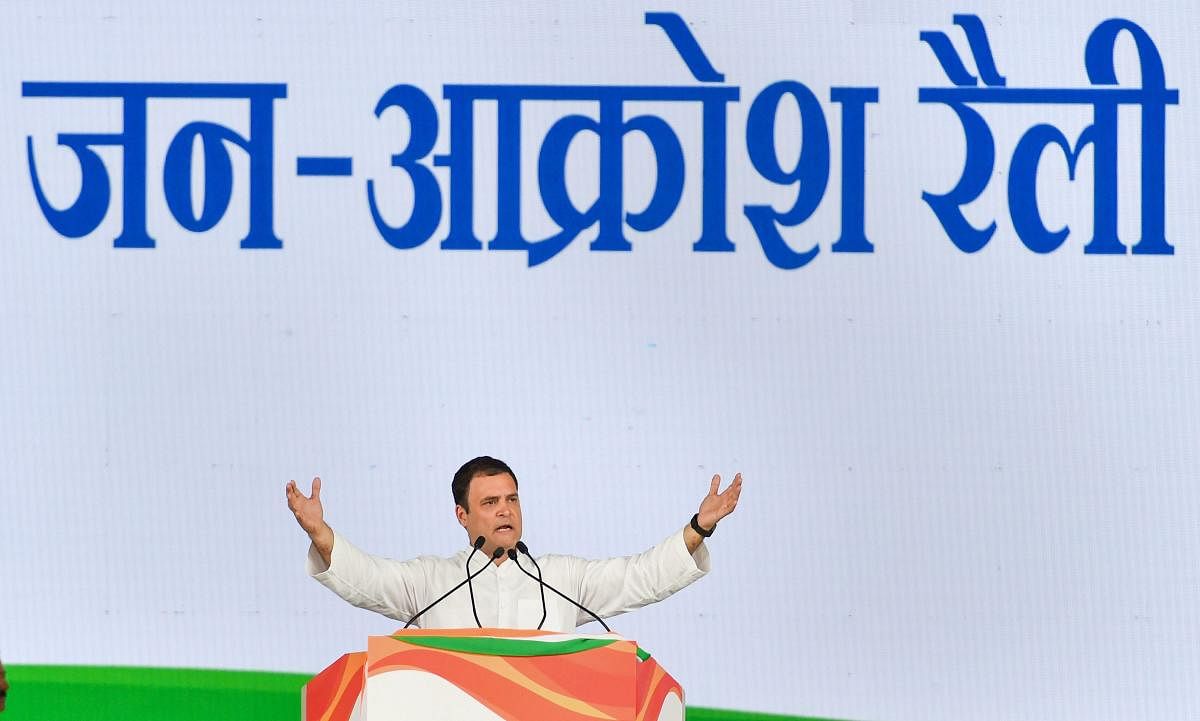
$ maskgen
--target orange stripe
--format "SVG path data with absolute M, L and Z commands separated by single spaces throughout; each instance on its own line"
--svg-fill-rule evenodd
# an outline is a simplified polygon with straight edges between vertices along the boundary
M 509 657 L 508 661 L 523 674 L 544 686 L 567 689 L 579 697 L 595 698 L 597 702 L 624 705 L 632 711 L 633 689 L 628 687 L 633 680 L 635 658 L 631 650 L 626 654 L 610 653 L 598 653 L 604 649 L 567 655 L 534 657 Z
M 502 671 L 506 665 L 501 658 L 474 655 L 466 656 L 424 649 L 415 649 L 391 655 L 374 663 L 368 673 L 373 676 L 386 671 L 401 668 L 410 668 L 434 674 L 454 684 L 466 693 L 504 718 L 514 721 L 525 721 L 529 719 L 553 719 L 557 721 L 596 721 L 600 719 L 615 719 L 614 715 L 557 692 L 550 698 L 537 690 L 522 685 Z
M 387 666 L 397 663 L 410 663 L 407 654 L 420 650 L 430 653 L 455 655 L 472 664 L 496 668 L 498 663 L 502 663 L 502 673 L 522 676 L 529 685 L 541 687 L 552 693 L 561 693 L 589 704 L 623 707 L 632 712 L 633 690 L 625 687 L 633 678 L 634 665 L 633 644 L 628 642 L 624 653 L 609 651 L 607 647 L 566 655 L 523 657 L 509 657 L 482 655 L 416 646 L 392 639 L 386 639 L 386 652 L 379 643 L 372 650 L 371 675 L 387 670 Z
M 538 679 L 537 683 L 554 688 L 571 688 L 578 697 L 576 686 L 581 685 L 585 688 L 604 687 L 605 685 L 627 683 L 627 676 L 631 671 L 636 646 L 634 642 L 622 639 L 608 645 L 578 653 L 538 657 L 505 657 L 525 674 Z M 406 643 L 403 638 L 385 637 L 370 637 L 369 642 L 372 670 L 383 655 L 414 648 L 427 648 Z M 488 629 L 452 629 L 454 637 L 479 637 L 483 632 L 502 634 L 506 631 Z M 520 632 L 525 637 L 570 636 L 555 632 L 528 630 Z M 434 636 L 444 632 L 435 630 L 413 632 L 417 636 Z M 466 652 L 431 649 L 437 651 L 475 656 Z M 587 686 L 586 681 L 589 677 L 595 682 L 595 686 Z M 530 670 L 531 666 L 543 669 L 541 673 Z
M 599 712 L 608 717 L 627 717 L 632 711 L 632 700 L 618 685 L 593 675 L 592 669 L 585 665 L 577 666 L 573 673 L 556 679 L 537 673 L 538 668 L 551 669 L 561 667 L 565 656 L 534 658 L 494 658 L 488 662 L 502 668 L 507 667 L 523 686 L 555 701 L 558 705 L 571 708 L 589 716 Z M 577 658 L 586 654 L 575 654 L 570 658 Z
M 304 687 L 305 713 L 305 721 L 316 721 L 319 717 L 320 712 L 327 708 L 336 695 L 349 655 L 345 654 L 328 667 L 308 681 Z
M 675 679 L 668 674 L 652 658 L 642 663 L 638 673 L 638 692 L 641 697 L 641 704 L 634 721 L 650 721 L 655 720 L 659 717 L 667 695 L 674 691 L 683 701 L 683 692 L 681 687 Z
M 364 680 L 362 670 L 366 662 L 366 653 L 360 652 L 344 655 L 336 662 L 312 679 L 305 687 L 305 721 L 338 721 L 348 717 L 361 690 Z

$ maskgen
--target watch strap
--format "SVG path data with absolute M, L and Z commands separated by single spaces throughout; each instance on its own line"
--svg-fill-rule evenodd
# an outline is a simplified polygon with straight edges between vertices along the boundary
M 707 530 L 701 527 L 698 521 L 698 513 L 693 515 L 690 521 L 690 527 L 703 538 L 708 538 L 712 536 L 715 531 L 715 527 Z

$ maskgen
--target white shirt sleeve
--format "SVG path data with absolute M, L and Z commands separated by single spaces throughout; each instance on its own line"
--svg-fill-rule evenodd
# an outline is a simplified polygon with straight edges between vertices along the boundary
M 328 568 L 315 548 L 310 546 L 307 559 L 308 574 L 343 599 L 355 606 L 376 612 L 399 621 L 406 621 L 420 610 L 419 600 L 426 597 L 428 582 L 426 559 L 420 558 L 402 562 L 365 553 L 336 533 Z
M 606 618 L 630 611 L 666 598 L 703 576 L 710 570 L 709 552 L 705 544 L 701 544 L 693 554 L 688 553 L 682 528 L 654 547 L 640 554 L 604 560 L 586 561 L 579 559 L 573 575 L 577 574 L 580 603 Z M 593 619 L 580 611 L 578 623 L 585 623 Z

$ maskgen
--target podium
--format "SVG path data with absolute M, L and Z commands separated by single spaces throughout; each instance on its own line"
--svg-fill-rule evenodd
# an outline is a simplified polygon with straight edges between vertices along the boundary
M 580 635 L 528 630 L 498 629 L 409 630 L 368 638 L 367 651 L 347 653 L 317 675 L 302 690 L 301 721 L 684 721 L 683 688 L 635 642 L 614 634 Z

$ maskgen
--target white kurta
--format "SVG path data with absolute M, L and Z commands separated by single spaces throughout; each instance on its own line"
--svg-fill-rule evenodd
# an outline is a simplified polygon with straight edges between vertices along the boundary
M 689 555 L 681 530 L 646 552 L 632 556 L 602 560 L 588 560 L 572 556 L 550 555 L 538 557 L 544 581 L 606 618 L 664 599 L 709 572 L 709 555 L 705 544 Z M 405 562 L 366 554 L 336 533 L 331 562 L 328 569 L 314 547 L 309 547 L 308 573 L 347 602 L 403 622 L 464 579 L 469 548 L 449 558 L 422 556 Z M 510 628 L 536 628 L 543 612 L 538 582 L 524 574 L 513 561 L 505 559 L 498 567 L 480 552 L 471 559 L 471 571 L 491 565 L 471 581 L 479 620 L 483 627 Z M 464 628 L 476 626 L 468 587 L 464 585 L 420 618 L 414 625 L 426 628 Z M 568 632 L 593 619 L 570 603 L 546 589 L 547 615 L 543 630 Z M 521 564 L 532 573 L 537 573 L 527 556 L 520 557 Z

